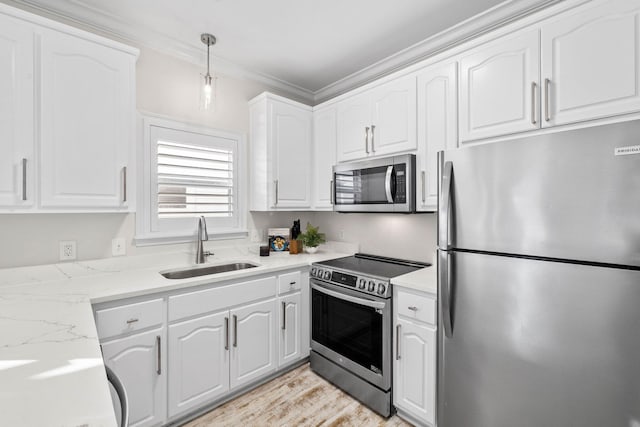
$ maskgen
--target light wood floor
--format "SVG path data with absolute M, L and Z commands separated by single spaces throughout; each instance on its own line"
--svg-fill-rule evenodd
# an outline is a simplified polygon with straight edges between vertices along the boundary
M 322 378 L 313 373 L 308 363 L 249 392 L 188 423 L 185 427 L 226 426 L 320 426 L 324 427 L 351 426 L 374 426 L 409 427 L 410 425 L 395 415 L 388 420 L 381 417 Z

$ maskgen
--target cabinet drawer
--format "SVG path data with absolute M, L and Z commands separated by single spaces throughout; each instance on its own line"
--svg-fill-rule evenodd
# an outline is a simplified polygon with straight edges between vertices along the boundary
M 434 325 L 436 325 L 437 311 L 436 303 L 435 299 L 426 296 L 408 292 L 401 290 L 397 290 L 397 313 L 402 316 L 417 320 Z
M 169 322 L 184 318 L 202 314 L 214 312 L 238 305 L 258 300 L 276 295 L 276 279 L 274 276 L 246 282 L 217 286 L 212 288 L 183 294 L 170 297 L 168 302 Z
M 163 323 L 163 299 L 154 299 L 154 300 L 99 310 L 96 311 L 96 320 L 98 335 L 100 339 L 104 339 L 121 335 L 158 325 Z
M 280 275 L 278 279 L 279 287 L 278 291 L 280 295 L 281 294 L 296 290 L 301 290 L 301 274 L 299 270 L 294 272 L 288 273 Z

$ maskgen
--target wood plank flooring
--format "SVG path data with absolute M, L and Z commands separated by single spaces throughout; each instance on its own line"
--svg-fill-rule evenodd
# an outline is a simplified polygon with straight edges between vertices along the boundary
M 395 415 L 389 419 L 384 419 L 313 372 L 307 363 L 245 394 L 186 424 L 185 427 L 230 426 L 310 426 L 325 427 L 352 426 L 409 427 L 410 425 Z

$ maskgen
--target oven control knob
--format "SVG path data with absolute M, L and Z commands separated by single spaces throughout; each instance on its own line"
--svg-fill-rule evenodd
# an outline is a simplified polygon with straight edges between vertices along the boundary
M 330 271 L 324 271 L 323 276 L 325 280 L 329 280 L 331 276 L 331 275 Z
M 379 283 L 378 286 L 377 293 L 380 295 L 384 295 L 386 291 L 386 287 L 384 283 Z
M 373 281 L 369 281 L 368 284 L 368 291 L 370 292 L 374 292 L 375 290 L 375 283 Z
M 310 273 L 312 277 L 315 276 L 316 276 L 317 268 L 315 267 L 313 267 L 310 272 Z
M 362 278 L 360 278 L 359 281 L 358 287 L 361 289 L 365 289 L 366 285 L 366 280 Z
M 316 277 L 321 278 L 322 278 L 322 276 L 323 270 L 319 268 L 318 268 L 316 273 Z

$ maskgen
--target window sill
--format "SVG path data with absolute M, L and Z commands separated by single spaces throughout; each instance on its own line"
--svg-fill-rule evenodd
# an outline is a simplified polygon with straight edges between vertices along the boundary
M 188 243 L 193 243 L 196 239 L 196 233 L 188 234 L 180 234 L 156 233 L 155 234 L 135 235 L 134 242 L 135 246 L 139 247 L 161 245 Z M 209 231 L 209 241 L 223 240 L 244 239 L 248 236 L 248 231 L 243 229 L 235 229 L 233 230 L 215 230 Z

